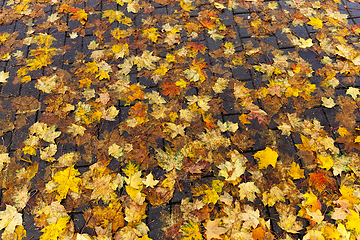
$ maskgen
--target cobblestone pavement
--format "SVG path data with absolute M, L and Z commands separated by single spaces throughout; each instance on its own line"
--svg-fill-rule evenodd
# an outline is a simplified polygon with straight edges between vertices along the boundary
M 0 96 L 2 102 L 3 110 L 0 114 L 0 129 L 3 134 L 0 141 L 8 147 L 7 151 L 13 154 L 20 148 L 27 137 L 30 126 L 41 118 L 46 106 L 43 101 L 48 95 L 35 87 L 36 79 L 41 76 L 47 75 L 46 68 L 31 72 L 33 81 L 22 82 L 16 79 L 18 69 L 23 66 L 12 56 L 8 61 L 0 61 L 0 71 L 9 72 L 8 81 L 2 85 Z M 235 8 L 231 10 L 224 9 L 219 17 L 226 26 L 234 31 L 235 39 L 230 39 L 234 44 L 236 52 L 242 51 L 250 42 L 256 47 L 262 42 L 289 53 L 295 50 L 295 46 L 290 42 L 285 33 L 277 32 L 261 39 L 254 36 L 248 29 L 251 24 L 250 19 L 256 9 Z M 75 28 L 82 27 L 79 22 L 71 21 L 68 15 L 66 24 L 70 27 L 65 31 L 58 31 L 52 28 L 46 29 L 45 32 L 57 38 L 52 47 L 60 49 L 68 49 L 64 55 L 56 55 L 50 67 L 65 70 L 71 72 L 71 64 L 75 62 L 79 53 L 89 54 L 88 45 L 97 38 L 93 33 L 94 28 L 87 29 L 75 38 L 70 37 Z M 5 11 L 10 8 L 9 1 L 0 1 L 2 9 L 0 23 L 0 33 L 17 33 L 16 39 L 23 39 L 31 35 L 31 29 L 42 25 L 43 21 L 56 12 L 55 5 L 48 4 L 48 7 L 44 8 L 44 17 L 30 21 L 19 19 L 9 22 L 5 20 L 7 16 Z M 162 239 L 160 229 L 162 225 L 159 219 L 161 211 L 165 210 L 169 211 L 180 204 L 181 200 L 190 195 L 190 190 L 185 188 L 183 192 L 175 191 L 174 195 L 169 204 L 161 207 L 148 207 L 146 223 L 150 229 L 149 237 L 156 239 Z M 319 106 L 305 110 L 302 117 L 311 119 L 315 118 L 319 120 L 324 129 L 332 134 L 337 134 L 332 129 L 339 124 L 335 120 L 336 109 Z M 164 5 L 154 2 L 148 2 L 155 8 L 150 12 L 129 13 L 124 11 L 125 15 L 133 21 L 136 27 L 141 25 L 141 21 L 150 16 L 160 16 L 173 13 L 181 9 L 178 2 Z M 245 82 L 247 88 L 253 89 L 263 86 L 262 75 L 253 69 L 247 69 L 241 65 L 231 70 L 230 77 Z M 75 2 L 74 7 L 96 11 L 115 10 L 122 11 L 126 9 L 126 4 L 122 7 L 112 2 L 93 0 Z M 197 43 L 203 44 L 208 50 L 203 56 L 211 67 L 220 63 L 207 53 L 217 49 L 229 39 L 225 38 L 221 40 L 215 41 L 207 34 L 202 34 L 197 38 Z M 11 110 L 17 100 L 23 101 L 25 96 L 31 97 L 40 102 L 41 107 L 24 119 L 22 113 Z M 105 131 L 110 131 L 128 117 L 129 106 L 125 102 L 119 101 L 120 116 L 114 121 L 104 121 L 96 134 L 101 139 Z M 341 13 L 347 15 L 347 19 L 352 25 L 360 24 L 360 3 L 356 2 L 342 1 Z M 240 114 L 234 105 L 234 101 L 223 94 L 223 107 L 225 111 L 216 117 L 224 121 L 238 122 Z M 295 144 L 301 143 L 300 136 L 293 134 L 280 139 L 281 151 L 285 152 L 291 156 L 295 156 L 297 151 Z M 31 216 L 24 209 L 24 220 L 27 232 L 27 239 L 38 239 L 41 234 L 36 227 Z M 138 76 L 135 68 L 130 71 L 130 81 L 146 86 L 147 92 L 160 87 L 146 77 Z M 299 49 L 300 54 L 303 59 L 311 63 L 314 71 L 322 66 L 319 57 L 313 52 Z M 315 40 L 313 28 L 305 23 L 303 26 L 292 27 L 298 37 L 305 39 L 311 38 Z M 79 209 L 71 214 L 77 232 L 85 223 L 83 215 L 83 209 Z M 257 151 L 265 148 L 265 144 L 262 140 L 263 136 L 258 135 L 256 144 L 243 154 L 250 158 Z M 12 48 L 12 54 L 16 51 L 20 51 L 26 58 L 34 45 L 18 44 L 7 47 Z M 63 142 L 57 156 L 67 152 L 84 150 L 71 143 Z M 267 207 L 262 214 L 271 219 L 278 219 L 275 210 Z M 90 165 L 85 162 L 77 165 L 77 169 L 81 172 L 85 172 Z M 348 86 L 340 85 L 335 90 L 338 95 L 344 94 Z M 200 7 L 190 12 L 190 19 L 198 17 Z M 280 8 L 291 10 L 286 2 L 278 1 Z M 319 86 L 322 79 L 318 76 L 314 76 L 311 81 Z M 39 170 L 46 174 L 44 169 L 49 165 L 42 160 Z M 272 225 L 272 231 L 279 234 L 283 231 L 276 225 Z M 355 81 L 350 85 L 354 87 L 359 86 L 359 77 L 355 75 Z M 277 124 L 273 121 L 268 124 L 270 129 L 277 129 Z M 15 123 L 15 128 L 6 129 L 10 122 Z M 93 234 L 90 229 L 84 228 L 81 232 Z M 119 23 L 113 22 L 112 27 L 121 27 Z M 188 37 L 184 34 L 181 41 L 187 41 Z M 95 15 L 89 15 L 88 21 L 92 21 Z M 260 129 L 260 125 L 254 123 L 252 127 Z M 86 55 L 84 60 L 89 61 L 90 57 Z M 16 128 L 19 124 L 24 125 L 20 128 Z M 28 123 L 21 124 L 22 120 Z M 28 104 L 33 104 L 32 99 Z M 360 120 L 358 114 L 356 120 Z M 344 147 L 339 145 L 340 150 Z M 110 34 L 109 30 L 105 35 Z M 147 47 L 151 50 L 151 46 Z

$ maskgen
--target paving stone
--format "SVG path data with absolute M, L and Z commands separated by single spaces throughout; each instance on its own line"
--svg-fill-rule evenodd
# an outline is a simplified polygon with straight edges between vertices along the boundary
M 18 96 L 20 92 L 20 89 L 21 83 L 13 84 L 13 79 L 15 78 L 16 74 L 16 72 L 14 68 L 10 68 L 5 70 L 7 71 L 5 72 L 9 72 L 9 77 L 7 83 L 3 84 L 1 88 L 1 96 Z
M 102 6 L 101 4 L 102 0 L 87 0 L 87 2 L 85 4 L 87 8 L 91 8 L 95 10 L 96 11 L 100 11 Z
M 81 234 L 86 234 L 93 235 L 94 233 L 92 229 L 86 227 L 86 220 L 84 218 L 83 213 L 74 213 L 76 214 L 71 214 L 71 218 L 72 218 L 74 224 L 74 228 L 75 232 L 77 232 Z
M 233 12 L 226 9 L 224 9 L 221 15 L 220 13 L 218 17 L 222 20 L 221 21 L 222 23 L 227 26 L 235 25 L 236 24 L 233 17 Z
M 76 53 L 82 51 L 83 38 L 81 37 L 77 37 L 76 39 L 72 39 L 67 36 L 65 42 L 65 44 L 71 46 L 71 49 L 67 51 L 66 52 L 64 56 L 64 61 L 69 61 L 67 62 L 71 63 L 75 61 Z
M 35 87 L 36 81 L 31 81 L 27 83 L 23 83 L 21 87 L 20 94 L 22 96 L 32 96 L 36 98 L 39 97 L 39 90 Z
M 324 113 L 322 108 L 314 108 L 310 109 L 305 109 L 303 118 L 304 117 L 309 118 L 307 119 L 312 121 L 310 122 L 313 122 L 313 119 L 317 119 L 324 128 L 325 130 L 329 130 L 330 128 L 329 123 Z
M 238 31 L 241 38 L 247 37 L 251 37 L 251 32 L 249 33 L 247 29 L 250 27 L 250 14 L 246 13 L 242 14 L 239 14 L 234 17 L 239 17 L 243 18 L 241 25 L 237 24 L 238 26 Z
M 34 220 L 34 217 L 30 215 L 30 213 L 25 210 L 23 210 L 23 225 L 27 233 L 27 238 L 38 239 L 40 239 L 40 237 L 43 233 L 44 232 L 40 232 L 40 228 L 36 227 Z
M 155 10 L 151 13 L 153 16 L 159 14 L 160 15 L 167 14 L 167 8 L 166 7 L 163 7 L 159 8 L 155 8 Z
M 246 13 L 250 12 L 248 10 L 240 7 L 236 8 L 235 8 L 232 10 L 234 14 L 239 14 Z
M 151 239 L 158 240 L 162 239 L 162 234 L 163 232 L 159 229 L 161 229 L 163 224 L 162 223 L 160 220 L 161 212 L 164 211 L 168 212 L 169 215 L 170 211 L 170 207 L 171 206 L 167 205 L 164 207 L 149 207 L 148 211 L 147 224 L 147 225 L 149 228 L 150 229 L 149 236 Z

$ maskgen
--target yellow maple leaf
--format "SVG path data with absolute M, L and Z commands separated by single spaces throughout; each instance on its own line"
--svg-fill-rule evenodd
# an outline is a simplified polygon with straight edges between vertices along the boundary
M 125 14 L 120 11 L 109 10 L 105 10 L 104 12 L 103 10 L 103 14 L 102 18 L 107 18 L 108 16 L 109 20 L 109 23 L 111 23 L 115 21 L 116 19 L 119 23 L 124 15 Z
M 60 194 L 55 198 L 59 201 L 66 198 L 66 196 L 69 190 L 74 191 L 72 192 L 78 193 L 79 191 L 79 185 L 82 179 L 75 177 L 81 174 L 79 172 L 78 170 L 74 168 L 74 165 L 62 171 L 57 172 L 53 177 L 53 181 L 59 185 L 51 191 L 55 191 L 55 190 Z
M 301 221 L 296 221 L 296 216 L 292 214 L 286 215 L 287 214 L 283 214 L 279 216 L 280 221 L 278 223 L 279 227 L 288 232 L 293 233 L 298 233 L 302 228 L 303 230 L 303 225 Z
M 357 99 L 357 95 L 360 95 L 360 92 L 358 88 L 349 87 L 346 92 L 346 94 L 351 95 L 351 97 L 355 100 Z
M 166 66 L 162 65 L 160 65 L 153 73 L 153 75 L 163 75 L 161 76 L 165 75 L 168 70 Z
M 158 39 L 160 36 L 159 32 L 158 34 L 158 29 L 153 27 L 151 28 L 145 29 L 143 30 L 142 35 L 143 37 L 147 37 L 147 38 L 155 43 L 156 43 Z
M 9 78 L 9 72 L 7 72 L 1 71 L 0 74 L 0 83 L 6 83 L 7 82 L 7 78 Z
M 241 114 L 243 115 L 239 116 L 239 121 L 243 124 L 251 124 L 251 123 L 248 119 L 248 115 L 246 114 Z
M 323 169 L 329 170 L 334 164 L 332 156 L 329 154 L 325 157 L 324 155 L 320 154 L 318 155 L 317 156 L 317 160 L 318 160 L 320 164 L 319 167 L 321 168 L 325 168 Z
M 216 191 L 215 189 L 210 189 L 212 190 L 207 189 L 209 190 L 205 190 L 205 196 L 203 197 L 203 201 L 206 205 L 207 204 L 211 203 L 216 204 L 217 200 L 218 202 L 219 196 Z
M 207 221 L 206 224 L 204 224 L 206 230 L 205 235 L 206 233 L 206 238 L 207 240 L 216 239 L 222 239 L 220 235 L 224 234 L 226 231 L 227 233 L 227 229 L 218 226 L 221 220 L 219 219 L 215 219 L 214 221 L 210 220 Z
M 189 1 L 184 1 L 182 0 L 180 3 L 181 8 L 186 11 L 189 12 L 192 10 L 193 10 L 197 7 L 194 6 L 191 6 L 192 2 L 189 3 Z
M 359 213 L 358 213 L 353 210 L 349 209 L 350 213 L 347 215 L 346 219 L 347 221 L 345 225 L 348 230 L 352 230 L 356 232 L 356 234 L 359 234 L 360 232 L 360 226 L 359 221 L 360 223 Z
M 124 179 L 126 180 L 125 181 L 127 185 L 132 187 L 136 189 L 140 189 L 141 188 L 143 183 L 143 179 L 141 177 L 141 171 L 138 171 L 136 172 L 129 177 Z
M 358 204 L 360 201 L 360 199 L 353 194 L 354 192 L 354 188 L 345 186 L 343 184 L 339 190 L 342 195 L 339 200 L 346 200 L 350 202 L 348 203 L 354 204 Z
M 143 184 L 147 187 L 155 188 L 153 187 L 160 181 L 158 180 L 154 180 L 152 173 L 150 173 L 150 175 L 149 173 L 144 181 L 143 179 Z
M 187 82 L 182 79 L 181 79 L 177 81 L 176 80 L 175 85 L 181 88 L 185 88 L 187 86 Z
M 334 101 L 331 97 L 327 98 L 326 97 L 322 97 L 321 99 L 323 103 L 322 105 L 326 107 L 327 108 L 331 108 L 335 106 L 336 105 Z
M 4 167 L 4 165 L 10 163 L 10 159 L 11 160 L 8 153 L 1 153 L 0 156 L 0 172 Z
M 72 12 L 71 13 L 72 17 L 71 18 L 72 20 L 76 20 L 80 21 L 80 23 L 84 25 L 86 22 L 88 18 L 88 14 L 86 13 L 84 9 L 75 9 L 78 11 Z
M 339 127 L 337 131 L 339 134 L 339 135 L 343 137 L 346 136 L 350 135 L 350 134 L 345 127 Z
M 125 175 L 129 177 L 134 174 L 135 174 L 135 172 L 139 171 L 139 166 L 134 163 L 135 162 L 130 161 L 127 165 L 125 169 L 122 169 L 122 170 L 125 174 Z
M 146 204 L 142 205 L 140 205 L 134 202 L 130 202 L 132 203 L 127 207 L 125 209 L 125 219 L 130 225 L 134 225 L 135 226 L 139 225 L 142 219 L 146 218 L 147 215 L 145 214 L 146 212 Z
M 304 170 L 300 168 L 300 167 L 297 163 L 293 162 L 291 166 L 291 171 L 290 169 L 289 174 L 293 179 L 297 179 L 304 178 Z
M 22 214 L 18 212 L 16 208 L 10 205 L 6 205 L 6 209 L 4 211 L 0 211 L 0 230 L 5 229 L 5 231 L 9 232 L 10 233 L 14 233 L 16 225 L 22 225 Z
M 60 131 L 54 131 L 57 129 L 57 125 L 55 124 L 54 124 L 49 127 L 46 127 L 45 131 L 43 133 L 42 131 L 41 138 L 45 141 L 51 143 L 55 143 L 54 139 L 58 137 L 62 134 L 61 133 Z
M 186 240 L 193 240 L 191 239 L 199 240 L 203 239 L 202 236 L 202 234 L 200 232 L 200 228 L 198 224 L 190 219 L 189 218 L 189 223 L 180 227 L 181 231 L 187 235 L 181 239 Z
M 67 227 L 67 223 L 69 222 L 70 218 L 69 216 L 64 216 L 66 217 L 60 217 L 56 222 L 51 224 L 40 230 L 45 233 L 40 237 L 40 240 L 53 240 L 62 239 L 62 237 L 61 237 L 63 233 Z
M 261 192 L 257 186 L 256 186 L 254 182 L 247 182 L 245 183 L 240 183 L 238 187 L 240 188 L 239 192 L 240 196 L 240 200 L 242 200 L 246 198 L 248 199 L 248 201 L 254 202 L 255 198 L 256 200 L 256 194 L 254 193 L 260 194 Z
M 309 17 L 309 21 L 310 20 L 307 24 L 313 26 L 314 29 L 321 29 L 323 26 L 323 21 L 318 18 L 314 17 Z
M 278 187 L 277 186 L 273 186 L 270 190 L 270 192 L 266 191 L 263 194 L 263 199 L 262 201 L 266 207 L 267 204 L 268 206 L 272 207 L 274 206 L 276 202 L 281 201 L 281 202 L 285 202 L 284 194 L 282 190 Z
M 278 8 L 278 3 L 276 2 L 270 2 L 268 5 L 268 7 L 272 10 L 274 10 Z
M 300 37 L 299 40 L 299 44 L 297 45 L 301 48 L 307 48 L 313 46 L 313 43 L 311 38 L 310 38 L 306 40 Z
M 33 146 L 26 146 L 21 150 L 25 153 L 23 154 L 36 155 L 36 148 Z
M 322 229 L 324 235 L 326 239 L 340 239 L 341 235 L 334 225 L 327 226 L 325 225 Z
M 74 124 L 70 125 L 72 126 L 68 126 L 67 133 L 72 134 L 73 137 L 76 137 L 78 135 L 83 136 L 86 130 L 86 128 L 82 126 Z
M 265 169 L 269 166 L 267 165 L 271 165 L 275 168 L 278 156 L 278 153 L 270 148 L 266 146 L 265 150 L 258 151 L 257 153 L 253 155 L 256 160 L 258 160 L 259 169 Z

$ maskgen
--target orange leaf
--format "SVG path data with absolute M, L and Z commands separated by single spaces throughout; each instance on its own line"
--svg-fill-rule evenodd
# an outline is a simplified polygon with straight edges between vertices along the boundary
M 252 230 L 252 235 L 254 240 L 260 240 L 264 239 L 265 235 L 265 231 L 264 230 L 261 226 L 257 228 Z
M 321 173 L 310 173 L 309 176 L 309 180 L 310 186 L 314 186 L 319 192 L 321 192 L 325 189 L 328 182 L 325 178 L 323 174 Z
M 180 95 L 180 89 L 176 84 L 171 81 L 166 81 L 161 87 L 163 90 L 162 94 L 166 96 L 168 95 L 170 97 L 175 97 L 176 95 Z

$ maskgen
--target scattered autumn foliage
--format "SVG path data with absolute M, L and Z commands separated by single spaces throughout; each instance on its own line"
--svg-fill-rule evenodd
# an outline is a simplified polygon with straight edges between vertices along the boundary
M 27 226 L 34 223 L 40 232 L 39 240 L 64 239 L 88 240 L 93 239 L 174 239 L 193 240 L 207 239 L 360 239 L 360 186 L 358 180 L 360 173 L 360 130 L 357 126 L 360 102 L 360 91 L 356 86 L 360 68 L 359 27 L 348 20 L 347 5 L 339 0 L 310 1 L 306 0 L 273 1 L 253 0 L 152 0 L 8 0 L 1 2 L 0 24 L 9 30 L 0 32 L 0 57 L 3 69 L 0 73 L 2 87 L 0 131 L 3 141 L 0 147 L 0 162 L 2 197 L 0 216 L 2 239 L 31 239 Z M 153 234 L 146 219 L 151 210 L 171 204 L 171 211 L 163 210 L 159 218 L 162 222 L 161 237 Z M 82 215 L 84 226 L 75 227 L 74 213 Z M 14 96 L 4 91 L 21 85 L 21 94 Z M 22 30 L 10 31 L 12 25 L 23 26 Z

